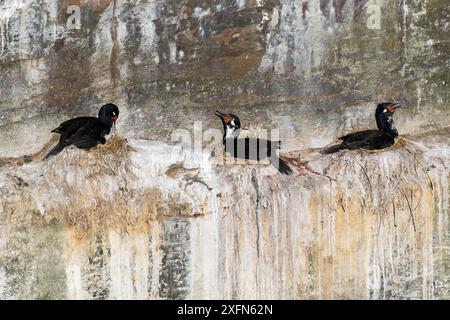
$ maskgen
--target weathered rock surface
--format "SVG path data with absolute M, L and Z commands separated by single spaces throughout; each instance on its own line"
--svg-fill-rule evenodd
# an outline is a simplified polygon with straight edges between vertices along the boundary
M 373 1 L 369 0 L 205 0 L 130 0 L 54 0 L 0 0 L 0 298 L 443 298 L 450 298 L 448 198 L 449 124 L 450 9 L 446 0 Z M 266 128 L 279 128 L 284 150 L 292 164 L 309 161 L 310 171 L 302 169 L 296 177 L 282 177 L 262 166 L 218 165 L 218 153 L 168 143 L 176 129 L 185 129 L 194 134 L 193 123 L 200 120 L 202 130 L 221 127 L 213 112 L 220 108 L 240 115 L 244 127 L 253 133 Z M 117 162 L 112 154 L 102 160 L 97 155 L 71 150 L 46 164 L 38 161 L 51 138 L 50 130 L 68 117 L 97 113 L 100 104 L 113 101 L 122 108 L 118 128 L 136 150 Z M 397 127 L 409 140 L 384 153 L 346 153 L 323 158 L 314 149 L 332 143 L 337 136 L 359 129 L 374 126 L 373 111 L 378 100 L 400 100 L 406 107 L 395 114 Z
M 126 163 L 115 164 L 117 176 L 98 169 L 89 172 L 99 160 L 90 153 L 69 150 L 47 163 L 39 162 L 4 167 L 0 176 L 1 221 L 0 254 L 0 298 L 169 298 L 173 299 L 188 298 L 274 298 L 450 298 L 449 255 L 450 250 L 448 167 L 449 162 L 448 139 L 436 141 L 430 136 L 402 143 L 392 150 L 381 153 L 351 152 L 325 157 L 313 150 L 289 154 L 293 166 L 298 158 L 309 161 L 309 171 L 298 167 L 296 176 L 282 176 L 270 167 L 258 165 L 223 164 L 208 149 L 198 152 L 177 144 L 152 143 L 142 140 L 130 141 L 134 149 Z
M 201 120 L 204 128 L 220 127 L 213 114 L 217 107 L 239 113 L 247 127 L 254 126 L 286 128 L 282 133 L 286 149 L 294 150 L 327 145 L 339 134 L 373 124 L 373 108 L 379 100 L 401 100 L 408 108 L 398 114 L 399 131 L 403 133 L 416 134 L 427 130 L 447 127 L 450 118 L 449 107 L 450 13 L 446 0 L 378 1 L 379 6 L 365 0 L 319 1 L 269 0 L 185 1 L 160 0 L 154 1 L 59 1 L 7 0 L 1 2 L 0 105 L 0 153 L 5 156 L 16 156 L 37 152 L 50 137 L 49 131 L 60 121 L 75 115 L 96 113 L 102 102 L 113 101 L 120 105 L 122 112 L 120 128 L 131 138 L 168 141 L 173 130 L 181 128 L 191 129 L 194 121 Z M 74 20 L 69 4 L 78 4 L 80 8 L 79 30 Z

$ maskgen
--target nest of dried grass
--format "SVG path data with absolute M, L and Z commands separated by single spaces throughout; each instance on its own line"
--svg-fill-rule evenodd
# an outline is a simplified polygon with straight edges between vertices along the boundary
M 109 175 L 132 174 L 131 167 L 135 165 L 131 162 L 130 153 L 135 151 L 128 142 L 128 140 L 115 134 L 103 145 L 99 145 L 95 148 L 91 150 L 89 160 L 87 164 L 88 178 L 92 178 L 101 175 Z
M 87 179 L 97 178 L 101 179 L 101 177 L 106 175 L 115 176 L 122 176 L 135 177 L 132 169 L 137 166 L 132 162 L 131 153 L 135 151 L 126 139 L 115 134 L 103 145 L 99 145 L 89 151 L 85 151 L 74 148 L 65 150 L 45 163 L 46 169 L 49 173 L 56 172 L 60 172 L 62 167 L 65 170 L 80 170 L 80 174 Z M 56 175 L 55 179 L 64 179 L 64 176 Z

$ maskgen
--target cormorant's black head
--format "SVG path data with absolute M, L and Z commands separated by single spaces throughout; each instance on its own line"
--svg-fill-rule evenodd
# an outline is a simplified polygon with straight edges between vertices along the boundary
M 240 135 L 239 134 L 241 128 L 241 124 L 239 119 L 236 115 L 230 114 L 225 114 L 219 111 L 216 111 L 215 115 L 221 118 L 224 128 L 224 139 L 231 138 L 236 138 Z
M 387 115 L 392 115 L 394 114 L 396 109 L 402 106 L 398 103 L 387 102 L 385 103 L 379 103 L 376 110 L 376 114 L 381 114 L 383 113 Z
M 119 111 L 118 107 L 114 104 L 110 103 L 103 105 L 99 111 L 99 115 L 98 116 L 101 122 L 105 124 L 106 125 L 112 125 L 118 119 L 119 115 Z
M 401 107 L 402 104 L 389 102 L 379 103 L 377 107 L 375 115 L 377 123 L 378 129 L 383 131 L 387 133 L 391 133 L 395 135 L 398 135 L 397 131 L 393 123 L 393 115 L 397 108 Z

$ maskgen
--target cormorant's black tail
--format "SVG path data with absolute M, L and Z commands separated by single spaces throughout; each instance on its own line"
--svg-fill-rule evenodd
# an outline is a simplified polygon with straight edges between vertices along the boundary
M 321 154 L 331 154 L 336 152 L 348 148 L 343 144 L 338 144 L 336 145 L 335 145 L 325 148 L 320 151 Z
M 279 172 L 283 174 L 290 175 L 294 172 L 293 171 L 290 167 L 288 163 L 284 160 L 277 157 L 273 157 L 271 161 L 272 165 L 276 168 L 277 168 Z
M 46 160 L 52 156 L 53 156 L 61 152 L 64 148 L 64 146 L 58 143 L 43 159 L 44 160 Z

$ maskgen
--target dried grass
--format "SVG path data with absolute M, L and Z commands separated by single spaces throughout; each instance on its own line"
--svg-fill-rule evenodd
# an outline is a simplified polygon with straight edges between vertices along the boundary
M 135 178 L 132 168 L 137 166 L 131 161 L 131 153 L 135 151 L 126 139 L 115 134 L 103 145 L 100 145 L 88 151 L 81 150 L 74 148 L 71 150 L 66 150 L 48 160 L 45 165 L 46 169 L 50 173 L 60 171 L 62 167 L 68 170 L 76 170 L 82 168 L 83 174 L 87 179 L 101 178 L 106 175 L 113 176 L 122 176 L 126 175 L 131 178 Z
M 103 145 L 99 145 L 90 152 L 91 157 L 89 157 L 88 170 L 88 178 L 92 178 L 101 175 L 105 175 L 132 174 L 131 167 L 135 165 L 130 161 L 130 152 L 136 151 L 128 144 L 128 140 L 115 134 Z
M 148 229 L 158 216 L 164 214 L 164 200 L 159 189 L 154 188 L 139 193 L 129 192 L 123 193 L 117 192 L 113 195 L 112 200 L 98 197 L 92 202 L 92 192 L 87 192 L 81 195 L 71 194 L 67 203 L 54 209 L 46 213 L 46 219 L 53 217 L 59 217 L 66 225 L 81 234 L 91 234 L 101 230 L 112 229 L 122 233 L 131 230 L 139 231 L 143 232 Z
M 121 232 L 132 230 L 146 232 L 154 222 L 163 216 L 192 216 L 192 204 L 182 201 L 178 196 L 163 194 L 162 190 L 156 187 L 142 188 L 136 187 L 133 182 L 136 178 L 132 154 L 134 150 L 127 140 L 117 135 L 113 135 L 106 144 L 98 146 L 88 151 L 80 150 L 76 148 L 68 148 L 56 156 L 46 161 L 40 161 L 34 164 L 32 169 L 28 169 L 27 173 L 33 174 L 34 178 L 33 183 L 27 184 L 23 183 L 14 175 L 6 177 L 12 182 L 8 185 L 16 187 L 0 188 L 0 210 L 4 215 L 2 220 L 12 224 L 30 223 L 34 220 L 50 222 L 54 219 L 70 229 L 80 238 L 95 234 L 98 230 L 112 229 Z M 31 176 L 24 180 L 30 181 Z

